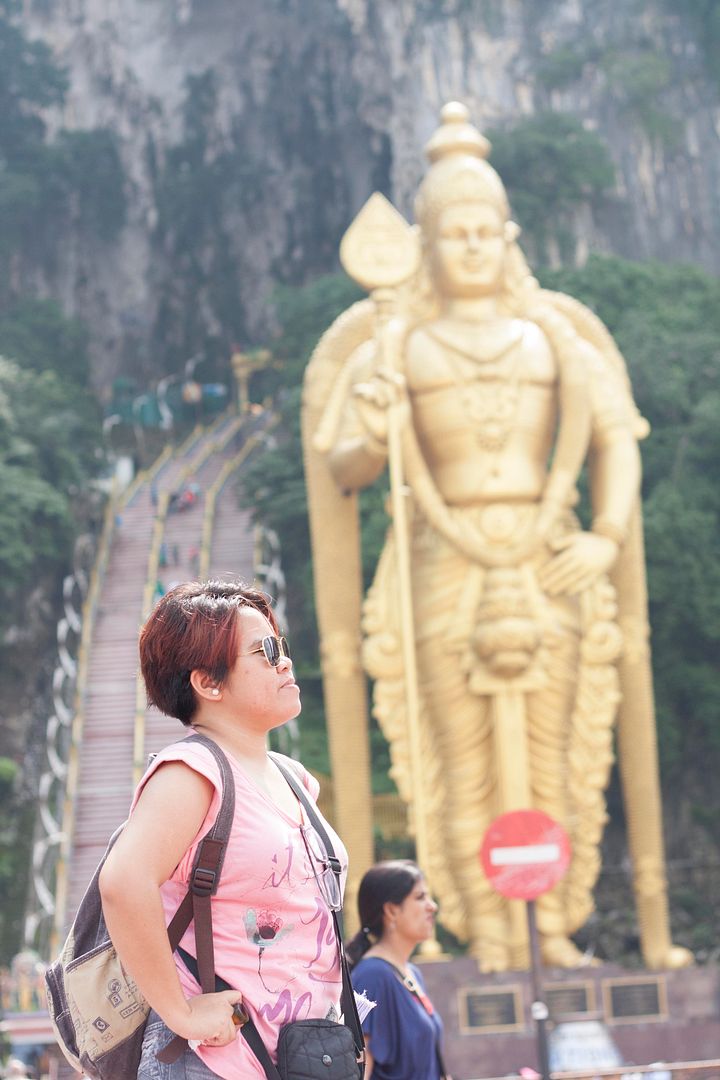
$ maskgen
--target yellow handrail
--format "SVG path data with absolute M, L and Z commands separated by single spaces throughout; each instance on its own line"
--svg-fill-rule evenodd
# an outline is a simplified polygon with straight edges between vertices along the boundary
M 151 612 L 158 579 L 160 554 L 167 518 L 170 493 L 166 491 L 159 494 L 148 559 L 140 623 L 145 623 Z M 145 743 L 147 703 L 144 682 L 139 671 L 136 677 L 136 694 L 133 736 L 133 782 L 136 787 L 146 769 Z M 175 486 L 181 487 L 193 473 L 197 471 L 212 454 L 223 448 L 236 432 L 240 421 L 229 424 L 229 429 L 221 438 L 209 441 L 198 457 L 184 466 L 178 476 Z M 184 455 L 201 435 L 210 434 L 227 421 L 227 414 L 223 414 L 206 430 L 198 425 L 172 456 L 180 457 Z M 154 465 L 149 475 L 155 475 L 159 469 Z M 163 464 L 169 458 L 163 452 Z
M 66 775 L 62 822 L 62 840 L 60 846 L 56 874 L 54 919 L 50 940 L 51 956 L 57 953 L 61 937 L 64 932 L 68 890 L 68 862 L 74 837 L 75 821 L 75 808 L 79 767 L 78 751 L 83 735 L 89 652 L 100 589 L 109 557 L 111 542 L 114 534 L 118 503 L 113 486 L 106 506 L 101 535 L 95 560 L 90 576 L 88 590 L 83 603 L 81 636 L 78 648 L 74 710 Z
M 151 612 L 158 579 L 160 548 L 162 543 L 167 515 L 170 493 L 164 490 L 159 496 L 149 552 L 141 615 L 141 623 L 145 622 Z M 136 677 L 136 701 L 134 723 L 133 752 L 133 781 L 135 787 L 145 771 L 145 734 L 146 700 L 144 682 L 139 671 Z
M 167 445 L 160 455 L 150 467 L 137 473 L 120 498 L 118 508 L 121 509 L 128 505 L 131 500 L 140 488 L 147 482 L 151 482 L 163 466 L 173 455 L 173 449 L 171 445 Z
M 169 492 L 162 492 L 159 496 L 149 554 L 143 601 L 141 622 L 145 622 L 151 612 L 158 579 L 160 552 L 166 524 L 169 504 Z M 139 671 L 136 680 L 136 696 L 133 751 L 133 777 L 135 786 L 140 780 L 146 767 L 145 742 L 146 699 L 143 679 Z M 178 474 L 175 486 L 181 488 L 196 471 L 214 454 L 222 451 L 244 423 L 244 418 L 237 416 L 220 437 L 208 440 L 198 457 L 187 463 Z M 206 536 L 211 536 L 216 496 L 222 485 L 217 482 L 225 472 L 225 477 L 244 460 L 258 441 L 258 436 L 253 436 L 235 458 L 224 466 L 220 474 L 209 488 L 204 509 L 202 543 L 206 544 Z M 223 413 L 206 432 L 198 427 L 174 454 L 179 457 L 186 453 L 193 441 L 203 434 L 209 436 L 228 420 L 228 413 Z M 199 576 L 206 576 L 209 557 L 209 540 L 207 540 L 208 552 L 205 556 L 205 566 Z M 208 526 L 208 503 L 210 503 L 210 525 Z M 201 546 L 201 567 L 203 558 Z
M 198 575 L 202 581 L 209 575 L 212 537 L 217 497 L 231 474 L 239 468 L 260 441 L 258 435 L 250 437 L 240 452 L 233 458 L 226 462 L 208 491 L 205 503 Z

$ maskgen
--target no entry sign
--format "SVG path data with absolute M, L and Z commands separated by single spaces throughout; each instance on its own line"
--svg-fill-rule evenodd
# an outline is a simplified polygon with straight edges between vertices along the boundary
M 564 828 L 547 814 L 538 810 L 519 810 L 505 813 L 494 820 L 486 831 L 480 851 L 480 860 L 489 882 L 498 893 L 512 899 L 533 900 L 551 889 L 564 876 L 570 861 L 570 842 Z

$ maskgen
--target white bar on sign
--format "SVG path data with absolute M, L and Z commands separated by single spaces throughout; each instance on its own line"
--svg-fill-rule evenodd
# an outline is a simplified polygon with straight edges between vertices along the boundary
M 495 866 L 506 866 L 551 863 L 558 861 L 560 857 L 560 846 L 556 843 L 529 845 L 507 847 L 500 847 L 492 849 L 490 853 L 490 863 Z

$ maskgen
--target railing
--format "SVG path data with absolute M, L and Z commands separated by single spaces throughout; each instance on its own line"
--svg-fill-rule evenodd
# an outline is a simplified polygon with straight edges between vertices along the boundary
M 213 431 L 227 422 L 229 414 L 225 413 L 217 419 L 209 429 L 196 428 L 175 453 L 176 458 L 183 457 L 201 436 L 207 437 L 207 441 L 200 454 L 181 469 L 173 486 L 180 489 L 189 479 L 214 454 L 222 451 L 236 434 L 242 423 L 242 418 L 237 418 L 219 438 L 212 438 Z M 141 614 L 141 624 L 146 621 L 152 609 L 159 575 L 160 555 L 167 519 L 171 492 L 163 491 L 158 496 L 147 567 Z M 133 745 L 133 784 L 138 784 L 147 766 L 145 751 L 146 699 L 145 684 L 139 671 L 136 678 L 136 694 Z M 157 475 L 158 469 L 153 465 L 152 474 Z
M 657 1062 L 646 1066 L 626 1065 L 609 1068 L 594 1067 L 576 1071 L 551 1071 L 552 1080 L 625 1080 L 634 1080 L 641 1077 L 647 1077 L 651 1080 L 712 1080 L 720 1080 L 720 1058 L 707 1060 L 684 1062 Z M 509 1073 L 491 1080 L 513 1080 L 517 1074 Z
M 203 580 L 208 576 L 210 568 L 211 546 L 216 506 L 217 499 L 228 479 L 244 462 L 260 442 L 260 437 L 256 435 L 249 438 L 241 450 L 236 456 L 225 463 L 215 480 L 208 490 L 205 501 L 198 575 Z
M 159 494 L 148 560 L 141 615 L 141 624 L 145 622 L 151 611 L 158 581 L 160 554 L 171 493 L 165 491 Z M 133 744 L 133 785 L 137 786 L 147 766 L 145 755 L 146 692 L 144 682 L 139 671 L 136 677 L 136 695 Z
M 173 447 L 168 444 L 149 469 L 138 472 L 130 483 L 119 501 L 118 509 L 121 510 L 130 503 L 142 486 L 147 482 L 152 482 L 162 468 L 173 456 Z M 191 441 L 197 437 L 194 430 L 185 442 Z
M 39 785 L 39 818 L 43 833 L 33 845 L 32 878 L 37 904 L 26 916 L 24 934 L 25 944 L 56 952 L 64 927 L 67 899 L 67 866 L 74 830 L 74 813 L 78 766 L 78 747 L 82 738 L 89 647 L 94 625 L 100 589 L 108 561 L 118 508 L 114 490 L 108 500 L 100 539 L 89 579 L 80 567 L 64 581 L 65 615 L 58 627 L 59 661 L 53 680 L 53 699 L 55 710 L 47 724 L 47 750 L 48 768 L 41 777 Z M 61 822 L 57 820 L 50 805 L 58 784 L 63 788 Z M 75 660 L 68 653 L 66 638 L 68 628 L 80 635 Z M 69 707 L 62 696 L 64 682 L 73 682 L 73 706 Z M 72 607 L 72 594 L 77 587 L 83 596 L 81 614 Z M 48 942 L 41 941 L 43 924 L 51 919 L 52 923 Z M 54 848 L 57 853 L 54 860 L 48 858 Z M 51 890 L 53 871 L 55 880 Z

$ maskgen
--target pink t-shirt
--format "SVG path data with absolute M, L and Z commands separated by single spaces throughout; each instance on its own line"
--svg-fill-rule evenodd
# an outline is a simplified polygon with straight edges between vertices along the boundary
M 217 894 L 211 899 L 216 973 L 243 993 L 243 1001 L 274 1061 L 279 1030 L 284 1023 L 307 1018 L 337 1018 L 340 1010 L 341 975 L 332 916 L 320 892 L 299 826 L 300 804 L 294 820 L 276 806 L 228 753 L 235 783 L 236 801 L 233 829 Z M 198 842 L 215 821 L 221 802 L 221 776 L 213 755 L 200 744 L 175 744 L 160 752 L 141 782 L 132 805 L 148 778 L 164 762 L 181 761 L 207 778 L 216 786 L 209 810 L 196 839 L 168 881 L 161 887 L 166 923 L 170 921 L 186 892 Z M 199 1047 L 197 1053 L 212 1071 L 227 1080 L 243 1077 L 265 1078 L 265 1073 L 241 1034 L 226 1047 Z M 200 993 L 199 986 L 176 953 L 176 964 L 183 991 L 187 997 Z M 320 784 L 298 763 L 283 759 L 298 770 L 299 777 L 314 801 Z M 347 866 L 347 851 L 334 830 L 325 823 L 341 865 Z M 180 944 L 195 956 L 194 928 L 192 922 Z

